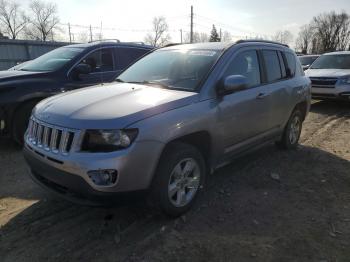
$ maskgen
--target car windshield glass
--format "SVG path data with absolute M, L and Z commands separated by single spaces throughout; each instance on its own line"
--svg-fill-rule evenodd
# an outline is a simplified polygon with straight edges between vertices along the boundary
M 312 64 L 311 69 L 350 69 L 350 55 L 324 55 L 320 57 Z
M 299 57 L 299 59 L 301 63 L 303 66 L 307 65 L 311 65 L 316 59 L 318 57 Z
M 219 55 L 218 51 L 212 50 L 184 50 L 181 49 L 177 50 L 160 50 L 152 53 L 146 56 L 137 62 L 120 75 L 117 80 L 120 82 L 127 82 L 145 84 L 157 86 L 164 88 L 194 91 L 202 79 L 203 79 L 215 62 Z
M 47 53 L 33 60 L 26 63 L 26 64 L 19 68 L 19 70 L 26 71 L 54 71 L 61 68 L 84 50 L 83 48 L 63 47 L 61 47 Z

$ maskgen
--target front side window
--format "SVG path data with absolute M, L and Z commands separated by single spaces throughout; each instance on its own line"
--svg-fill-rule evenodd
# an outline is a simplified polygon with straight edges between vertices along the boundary
M 258 85 L 261 83 L 260 76 L 260 71 L 258 59 L 257 54 L 257 52 L 253 50 L 249 51 L 245 51 L 237 55 L 229 65 L 225 72 L 224 76 L 226 77 L 230 75 L 241 75 L 246 77 L 248 81 L 248 87 L 253 87 Z
M 118 81 L 153 85 L 171 89 L 178 89 L 191 91 L 195 91 L 200 82 L 204 78 L 216 61 L 219 55 L 219 51 L 213 50 L 183 49 L 168 50 L 165 49 L 156 51 L 144 57 L 131 66 L 118 77 Z
M 42 72 L 49 71 L 54 71 L 59 69 L 71 61 L 77 56 L 84 50 L 83 48 L 71 47 L 61 47 L 47 53 L 31 61 L 27 61 L 25 65 L 21 66 L 19 70 L 26 71 Z
M 114 71 L 113 54 L 111 49 L 100 49 L 90 54 L 81 61 L 81 63 L 87 64 L 91 67 L 91 71 L 92 73 L 97 72 L 103 72 Z
M 276 51 L 270 50 L 264 50 L 263 53 L 263 55 L 265 63 L 267 75 L 267 81 L 270 82 L 274 82 L 281 79 L 282 77 L 280 64 L 278 55 Z
M 350 69 L 350 55 L 346 54 L 344 55 L 323 55 L 318 58 L 312 65 L 310 68 L 313 69 Z

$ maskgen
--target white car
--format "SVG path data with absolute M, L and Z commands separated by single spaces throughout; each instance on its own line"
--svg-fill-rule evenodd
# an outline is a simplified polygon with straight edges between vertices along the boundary
M 316 99 L 335 99 L 350 100 L 350 51 L 343 51 L 337 52 L 327 53 L 319 57 L 305 73 L 311 80 L 312 84 L 312 97 Z

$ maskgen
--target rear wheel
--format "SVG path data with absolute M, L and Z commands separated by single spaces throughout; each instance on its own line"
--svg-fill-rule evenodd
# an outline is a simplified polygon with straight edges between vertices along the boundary
M 165 213 L 170 216 L 176 217 L 181 215 L 189 210 L 205 184 L 206 172 L 206 167 L 205 162 L 200 152 L 194 147 L 190 145 L 181 143 L 174 143 L 168 147 L 161 158 L 152 187 L 152 199 L 161 209 Z
M 296 148 L 299 142 L 300 137 L 302 128 L 303 118 L 301 111 L 299 109 L 295 109 L 292 114 L 284 130 L 281 140 L 277 142 L 278 146 L 284 149 L 291 149 Z
M 39 101 L 30 101 L 20 106 L 16 111 L 13 117 L 12 136 L 16 143 L 17 143 L 22 146 L 24 142 L 24 135 L 28 126 L 29 120 L 32 110 L 37 103 Z

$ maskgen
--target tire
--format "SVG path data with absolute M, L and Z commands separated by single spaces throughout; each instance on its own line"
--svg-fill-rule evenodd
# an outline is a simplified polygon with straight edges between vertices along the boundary
M 172 217 L 176 217 L 180 216 L 189 210 L 203 189 L 206 181 L 206 167 L 204 159 L 201 153 L 192 145 L 181 143 L 175 143 L 168 146 L 160 159 L 151 188 L 151 197 L 152 205 L 156 204 L 165 214 Z
M 303 115 L 299 109 L 295 109 L 289 119 L 283 133 L 281 140 L 276 143 L 278 147 L 282 148 L 283 149 L 295 149 L 298 145 L 302 128 L 303 120 Z
M 38 101 L 29 101 L 31 102 L 27 102 L 24 104 L 19 106 L 19 107 L 15 112 L 13 116 L 12 135 L 12 136 L 14 140 L 18 145 L 23 146 L 24 142 L 24 135 L 28 126 L 30 116 L 31 116 L 32 109 L 34 108 Z

